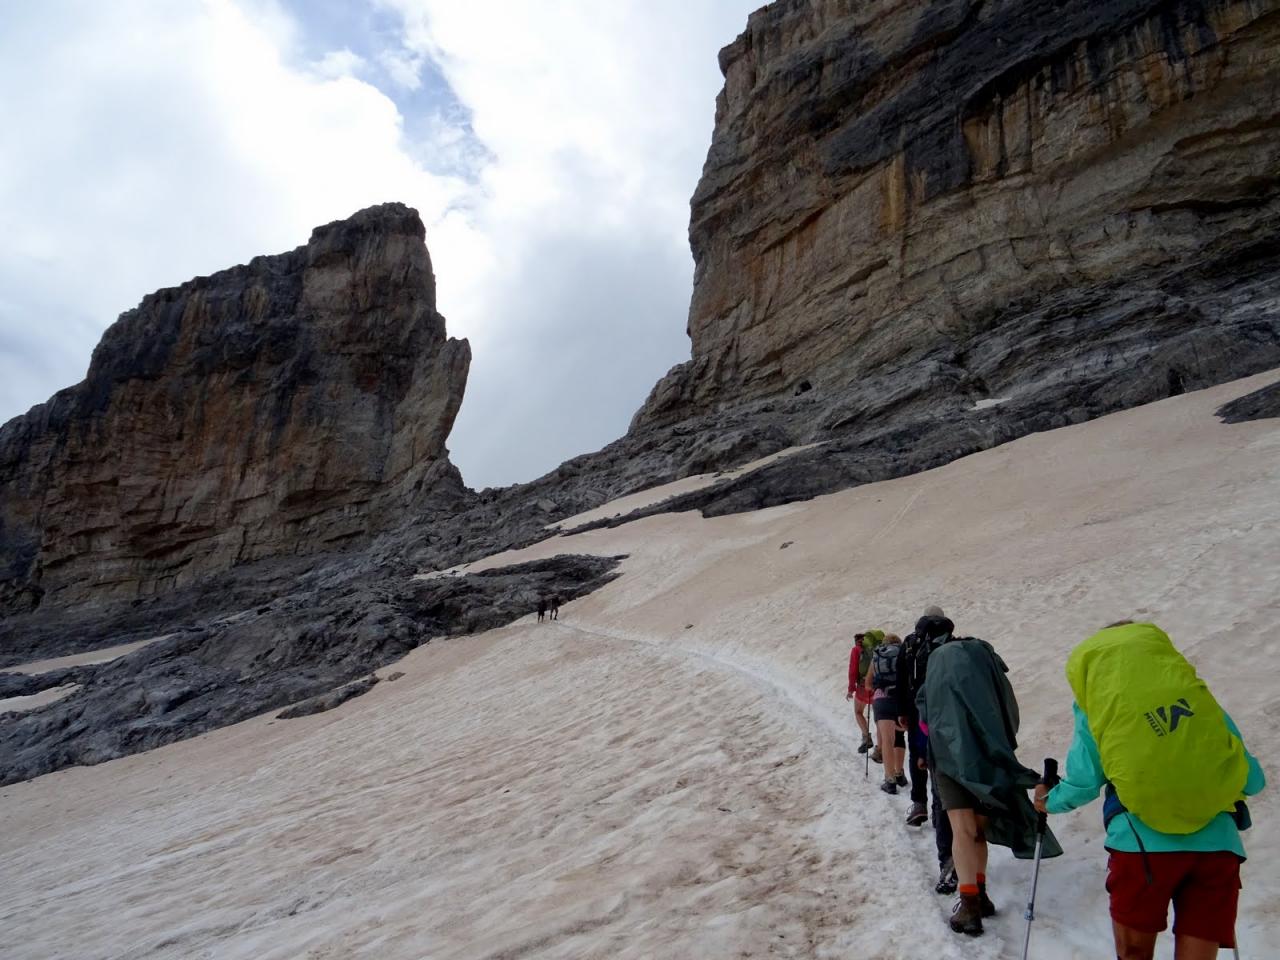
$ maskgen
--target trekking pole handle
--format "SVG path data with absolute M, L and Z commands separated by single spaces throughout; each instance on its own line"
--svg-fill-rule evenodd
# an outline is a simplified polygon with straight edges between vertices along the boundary
M 1059 782 L 1058 767 L 1058 761 L 1052 758 L 1045 758 L 1043 773 L 1040 783 L 1051 789 Z M 1037 831 L 1041 836 L 1047 831 L 1047 817 L 1045 813 L 1037 812 Z
M 1059 781 L 1058 766 L 1058 760 L 1051 758 L 1044 759 L 1044 768 L 1041 782 L 1050 788 L 1056 786 Z

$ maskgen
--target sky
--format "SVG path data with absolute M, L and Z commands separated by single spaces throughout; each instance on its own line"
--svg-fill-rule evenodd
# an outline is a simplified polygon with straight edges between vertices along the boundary
M 449 334 L 470 339 L 473 357 L 466 398 L 448 445 L 467 482 L 476 488 L 533 479 L 566 459 L 615 440 L 662 373 L 690 355 L 685 331 L 693 265 L 687 242 L 688 204 L 709 145 L 720 76 L 715 55 L 740 32 L 759 0 L 493 0 L 484 4 L 451 0 L 77 0 L 0 3 L 0 300 L 0 422 L 83 379 L 93 349 L 107 325 L 153 290 L 305 243 L 312 228 L 379 202 L 402 200 L 422 213 Z

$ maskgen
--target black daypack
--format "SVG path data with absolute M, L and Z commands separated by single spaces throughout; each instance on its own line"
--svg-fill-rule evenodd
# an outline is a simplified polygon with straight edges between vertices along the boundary
M 884 690 L 892 695 L 896 692 L 898 659 L 901 652 L 901 645 L 896 643 L 878 645 L 873 654 L 872 673 L 872 685 L 877 690 Z
M 933 652 L 951 637 L 954 625 L 948 618 L 924 617 L 917 622 L 915 632 L 909 637 L 906 652 L 907 658 L 907 673 L 912 694 L 923 688 L 926 677 L 928 659 Z
M 930 656 L 946 639 L 946 635 L 929 640 L 920 636 L 915 636 L 913 641 L 909 643 L 904 653 L 907 659 L 907 676 L 912 690 L 920 690 L 924 685 L 927 672 L 927 663 Z

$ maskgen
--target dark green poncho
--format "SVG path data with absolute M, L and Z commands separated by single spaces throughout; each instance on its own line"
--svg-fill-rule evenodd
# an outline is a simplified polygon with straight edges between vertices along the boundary
M 1037 772 L 1022 765 L 1015 755 L 1019 722 L 1018 704 L 1006 675 L 1008 667 L 987 642 L 971 638 L 948 641 L 931 654 L 925 684 L 916 698 L 922 721 L 927 725 L 931 758 L 936 770 L 956 781 L 976 796 L 991 819 L 986 831 L 987 841 L 1010 848 L 1017 858 L 1034 857 L 1037 817 L 1027 792 L 1041 778 Z M 1042 857 L 1057 857 L 1063 851 L 1051 832 L 1046 832 Z

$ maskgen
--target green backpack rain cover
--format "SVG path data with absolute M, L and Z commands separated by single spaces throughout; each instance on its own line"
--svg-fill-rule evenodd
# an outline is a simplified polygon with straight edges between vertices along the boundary
M 1079 644 L 1067 658 L 1067 679 L 1097 743 L 1103 770 L 1123 805 L 1148 826 L 1165 834 L 1188 834 L 1202 829 L 1221 812 L 1230 811 L 1241 797 L 1249 769 L 1243 743 L 1228 729 L 1223 711 L 1189 662 L 1174 647 L 1167 635 L 1152 623 L 1133 623 L 1105 629 Z
M 872 666 L 875 650 L 883 641 L 885 634 L 883 630 L 873 629 L 865 632 L 861 644 L 861 652 L 858 663 L 858 675 L 859 681 L 864 680 Z

